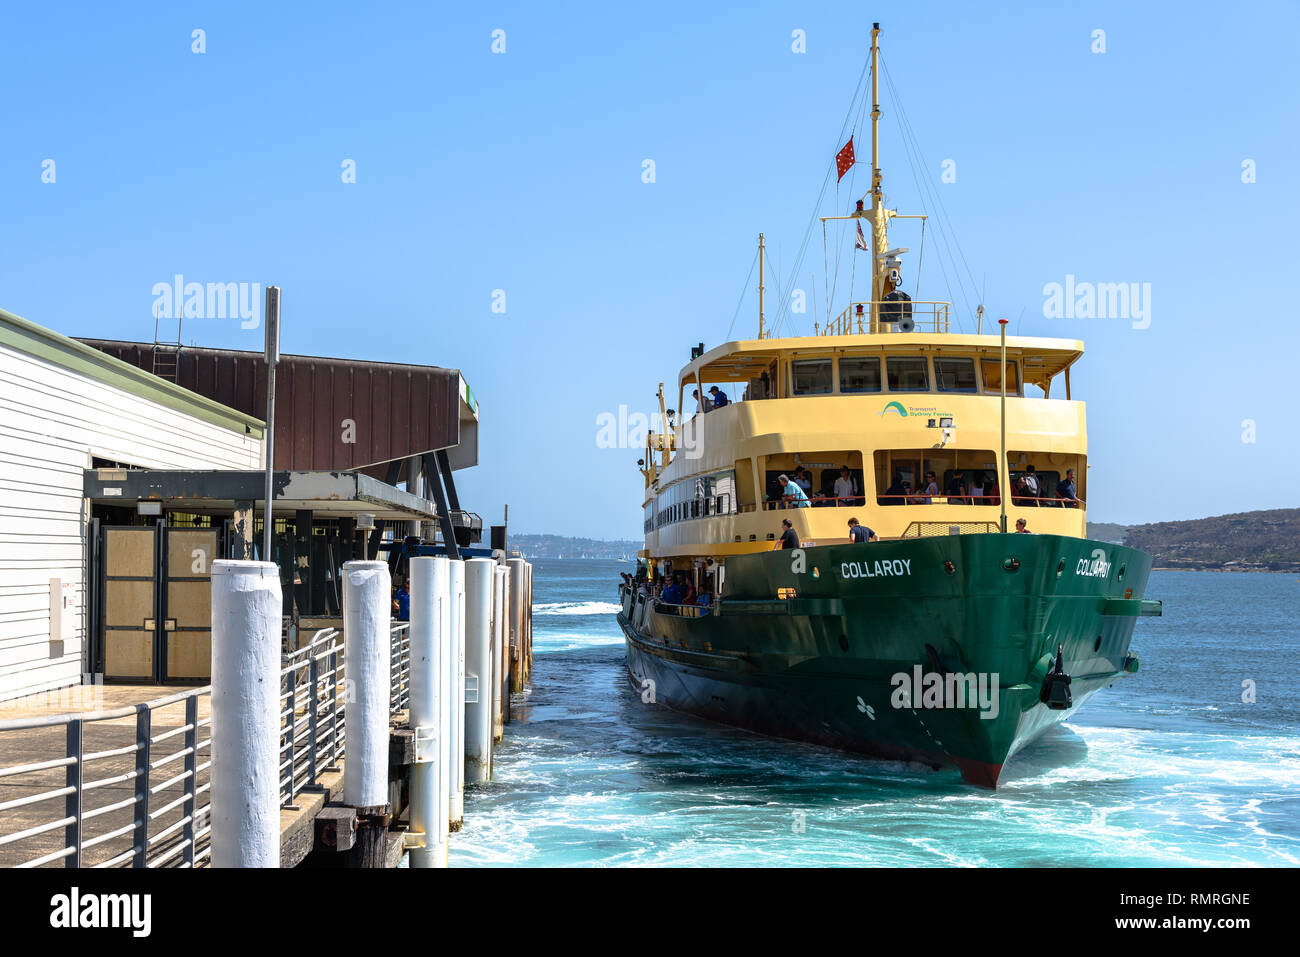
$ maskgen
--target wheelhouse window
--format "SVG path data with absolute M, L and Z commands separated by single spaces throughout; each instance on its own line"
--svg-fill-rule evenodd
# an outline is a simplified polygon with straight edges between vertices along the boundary
M 849 394 L 860 393 L 874 393 L 882 391 L 879 357 L 871 356 L 865 357 L 842 357 L 839 361 L 840 392 Z
M 935 357 L 934 362 L 936 383 L 939 391 L 946 392 L 976 393 L 978 389 L 973 359 L 956 357 Z
M 1000 393 L 1001 389 L 1001 359 L 982 358 L 980 362 L 984 387 L 986 391 Z M 1021 390 L 1016 360 L 1007 360 L 1007 395 L 1021 395 Z
M 892 356 L 886 358 L 886 368 L 889 391 L 918 392 L 929 392 L 928 362 L 924 356 Z
M 791 363 L 792 383 L 792 391 L 794 395 L 805 395 L 828 394 L 832 392 L 832 359 L 823 359 L 797 360 Z

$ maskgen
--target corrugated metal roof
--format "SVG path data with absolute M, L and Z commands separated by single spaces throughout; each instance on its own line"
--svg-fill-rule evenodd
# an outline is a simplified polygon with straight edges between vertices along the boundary
M 462 378 L 458 370 L 439 367 L 282 354 L 276 372 L 275 468 L 287 470 L 361 470 L 380 478 L 385 474 L 384 463 L 458 445 L 459 437 Z M 182 346 L 176 368 L 177 384 L 250 415 L 266 408 L 266 370 L 262 353 Z M 154 344 L 82 338 L 84 343 L 142 369 L 153 368 Z

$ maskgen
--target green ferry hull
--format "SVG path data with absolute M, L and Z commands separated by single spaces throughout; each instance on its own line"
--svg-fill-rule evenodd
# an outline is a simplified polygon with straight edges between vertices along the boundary
M 626 636 L 628 674 L 642 697 L 681 711 L 777 737 L 805 740 L 878 757 L 958 766 L 966 781 L 993 788 L 1011 756 L 1054 724 L 1071 716 L 1091 695 L 1137 665 L 1128 650 L 1136 618 L 1160 613 L 1159 603 L 1142 600 L 1150 570 L 1150 556 L 1121 546 L 1055 535 L 977 534 L 766 552 L 727 559 L 724 598 L 711 610 L 668 606 L 624 592 L 619 620 Z M 1059 647 L 1072 701 L 1044 701 Z

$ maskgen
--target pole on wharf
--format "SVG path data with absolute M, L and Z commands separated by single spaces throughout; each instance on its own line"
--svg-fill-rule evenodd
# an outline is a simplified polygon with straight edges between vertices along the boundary
M 410 828 L 413 836 L 422 835 L 422 846 L 411 847 L 410 866 L 414 868 L 446 867 L 447 863 L 448 839 L 448 800 L 446 768 L 442 756 L 442 742 L 445 726 L 442 722 L 443 701 L 440 663 L 447 659 L 450 570 L 448 557 L 437 556 L 410 558 L 410 721 L 415 741 L 415 759 L 410 776 Z
M 510 595 L 510 570 L 499 563 L 493 574 L 493 610 L 491 614 L 491 679 L 491 741 L 500 741 L 504 735 L 504 706 L 502 702 L 502 690 L 507 684 L 504 669 L 506 665 L 506 620 L 510 614 L 510 607 L 507 600 Z
M 273 562 L 216 560 L 211 565 L 211 711 L 211 862 L 214 867 L 280 867 L 280 784 L 279 779 L 281 623 L 282 603 L 279 570 Z
M 463 825 L 464 811 L 464 742 L 465 696 L 464 692 L 466 619 L 465 610 L 466 587 L 464 559 L 450 561 L 451 659 L 448 674 L 450 686 L 448 698 L 449 720 L 447 727 L 448 754 L 450 778 L 449 789 L 449 831 L 459 831 Z
M 380 869 L 385 866 L 387 829 L 391 819 L 388 786 L 391 633 L 391 580 L 387 562 L 354 560 L 343 564 L 344 659 L 346 666 L 345 718 L 347 731 L 347 748 L 344 766 L 344 803 L 356 809 L 356 842 L 349 854 L 349 866 Z
M 533 595 L 533 574 L 534 568 L 532 563 L 526 563 L 526 580 L 524 622 L 524 672 L 525 680 L 531 680 L 533 665 L 533 621 L 532 617 Z
M 510 673 L 511 669 L 510 650 L 511 623 L 513 619 L 511 608 L 510 563 L 506 562 L 506 574 L 499 583 L 502 590 L 502 611 L 500 611 L 500 671 L 498 672 L 500 684 L 500 722 L 502 729 L 500 736 L 504 737 L 504 729 L 510 722 Z
M 465 564 L 465 701 L 463 734 L 464 738 L 464 778 L 466 782 L 483 783 L 490 780 L 492 740 L 492 618 L 496 562 L 488 558 L 471 558 Z
M 521 692 L 524 686 L 523 661 L 524 622 L 526 603 L 526 561 L 521 558 L 512 558 L 507 561 L 510 571 L 510 676 L 509 691 L 516 693 Z

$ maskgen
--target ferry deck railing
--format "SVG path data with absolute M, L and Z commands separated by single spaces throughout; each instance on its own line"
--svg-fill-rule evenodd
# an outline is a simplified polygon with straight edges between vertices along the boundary
M 884 506 L 950 505 L 991 506 L 1001 505 L 998 494 L 981 496 L 961 495 L 927 495 L 913 491 L 899 495 L 879 494 L 875 496 L 877 505 Z M 786 510 L 804 507 L 863 507 L 866 498 L 859 495 L 851 497 L 821 496 L 808 496 L 809 506 L 803 506 L 774 499 L 762 503 L 764 510 Z M 1084 500 L 1045 496 L 1030 497 L 1013 495 L 1009 504 L 1014 507 L 1048 507 L 1087 508 Z M 739 512 L 755 511 L 756 505 L 740 506 Z
M 887 301 L 860 301 L 851 303 L 838 317 L 828 322 L 824 328 L 817 330 L 818 334 L 826 336 L 868 334 L 897 330 L 897 324 L 873 319 L 873 305 L 878 306 L 881 318 L 908 315 L 914 325 L 913 331 L 932 333 L 949 333 L 951 304 L 945 301 Z
M 63 863 L 66 867 L 191 867 L 204 865 L 210 856 L 211 684 L 116 709 L 0 720 L 0 866 L 33 867 Z M 319 785 L 322 773 L 336 769 L 346 750 L 346 677 L 342 635 L 334 628 L 319 630 L 305 646 L 282 655 L 280 678 L 280 803 L 292 809 L 299 793 Z M 410 685 L 409 622 L 392 625 L 390 710 L 394 713 L 408 709 Z M 39 759 L 6 766 L 4 759 L 23 740 L 23 750 L 41 752 Z

